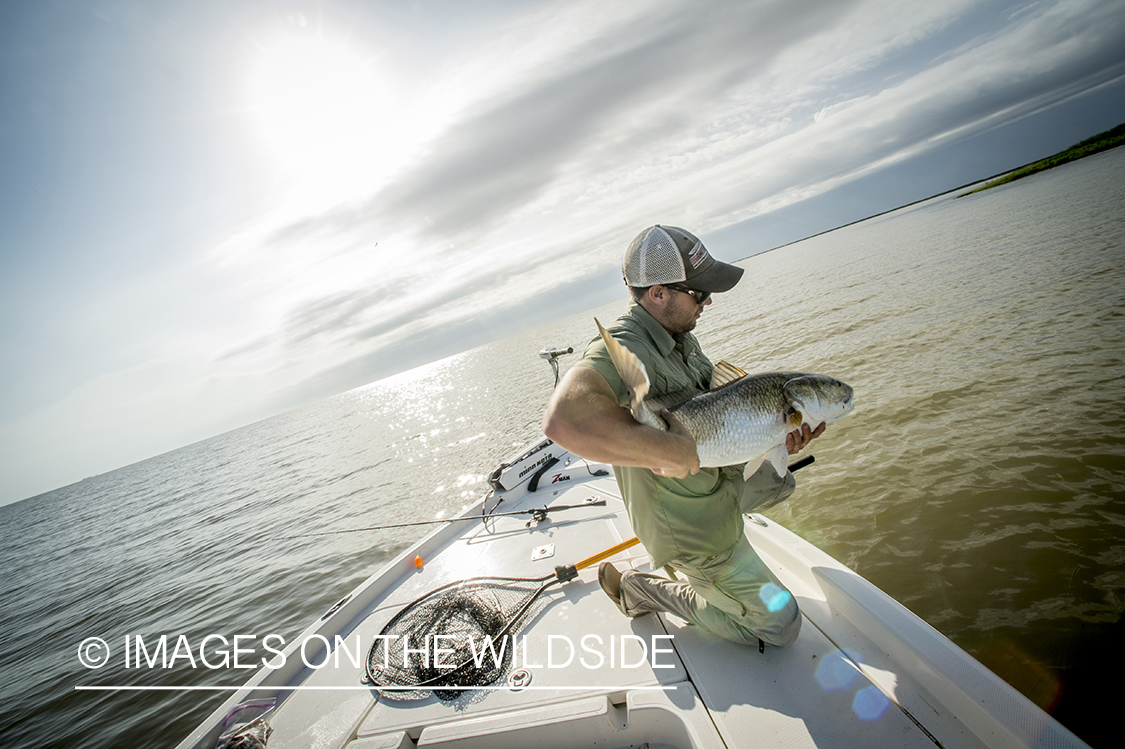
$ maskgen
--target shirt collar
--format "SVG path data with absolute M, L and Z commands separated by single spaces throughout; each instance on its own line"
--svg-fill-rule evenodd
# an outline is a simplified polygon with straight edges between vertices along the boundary
M 655 344 L 661 356 L 667 356 L 675 349 L 677 342 L 669 332 L 642 306 L 634 300 L 630 300 L 628 313 L 641 323 Z

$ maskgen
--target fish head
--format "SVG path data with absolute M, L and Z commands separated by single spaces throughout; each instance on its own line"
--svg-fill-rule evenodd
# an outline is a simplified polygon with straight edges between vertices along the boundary
M 853 390 L 849 385 L 829 376 L 810 374 L 793 377 L 784 386 L 785 396 L 791 406 L 803 415 L 803 421 L 814 426 L 822 422 L 832 421 L 848 414 L 854 407 Z

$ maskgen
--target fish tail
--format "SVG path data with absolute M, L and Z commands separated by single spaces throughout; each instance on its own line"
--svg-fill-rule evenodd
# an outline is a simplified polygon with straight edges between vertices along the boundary
M 667 428 L 644 404 L 644 399 L 651 387 L 644 364 L 639 358 L 611 337 L 599 321 L 594 319 L 612 361 L 630 394 L 630 410 L 634 419 L 641 423 L 663 429 Z

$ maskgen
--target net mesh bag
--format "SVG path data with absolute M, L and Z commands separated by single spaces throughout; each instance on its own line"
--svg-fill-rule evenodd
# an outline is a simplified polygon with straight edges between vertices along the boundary
M 643 287 L 684 281 L 686 277 L 683 261 L 675 242 L 665 230 L 659 227 L 651 227 L 633 240 L 626 253 L 623 268 L 624 276 L 630 286 Z
M 404 608 L 386 625 L 368 654 L 366 667 L 368 680 L 377 687 L 419 687 L 419 690 L 393 689 L 384 691 L 384 696 L 399 699 L 419 699 L 431 691 L 442 700 L 457 699 L 464 690 L 455 687 L 489 686 L 508 672 L 514 646 L 513 635 L 540 608 L 534 603 L 546 586 L 543 581 L 511 578 L 476 578 L 437 589 Z

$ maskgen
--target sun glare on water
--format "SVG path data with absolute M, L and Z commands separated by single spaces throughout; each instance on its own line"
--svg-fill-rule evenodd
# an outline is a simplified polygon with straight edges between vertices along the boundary
M 248 78 L 248 103 L 253 122 L 254 141 L 261 145 L 282 176 L 302 186 L 304 191 L 327 191 L 334 194 L 374 186 L 400 162 L 409 146 L 391 82 L 379 69 L 377 50 L 365 49 L 361 43 L 313 26 L 298 16 L 266 38 L 259 40 Z

